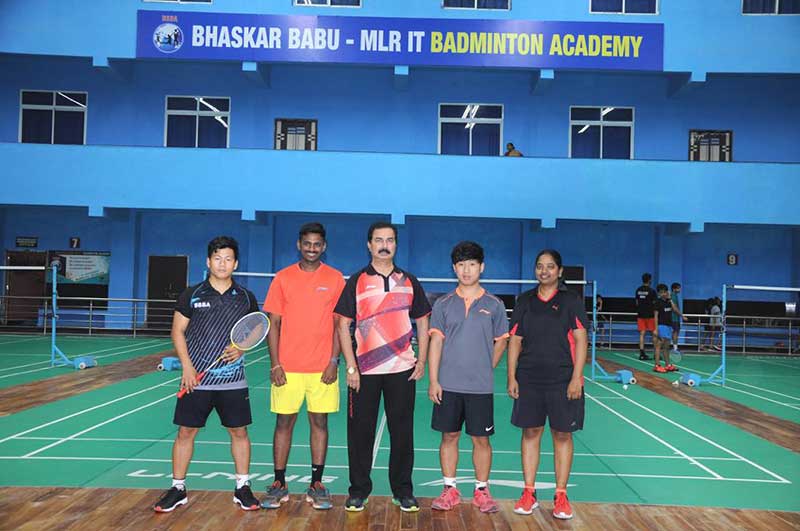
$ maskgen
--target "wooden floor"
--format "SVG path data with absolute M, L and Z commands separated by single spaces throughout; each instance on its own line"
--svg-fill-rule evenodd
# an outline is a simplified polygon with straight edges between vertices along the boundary
M 705 414 L 795 452 L 800 453 L 800 424 L 795 423 L 697 389 L 682 385 L 676 387 L 668 380 L 650 373 L 629 367 L 604 359 L 601 364 L 607 371 L 612 372 L 621 369 L 633 370 L 638 385 Z
M 328 511 L 316 511 L 297 496 L 277 511 L 243 511 L 232 503 L 232 492 L 190 491 L 190 503 L 167 514 L 155 514 L 150 507 L 162 492 L 151 490 L 38 488 L 0 488 L 0 529 L 5 530 L 145 530 L 172 529 L 179 530 L 220 529 L 231 531 L 242 529 L 333 530 L 342 529 L 372 531 L 411 530 L 567 529 L 622 530 L 656 529 L 661 530 L 765 530 L 776 531 L 800 529 L 800 513 L 709 508 L 582 503 L 572 506 L 576 516 L 569 522 L 556 520 L 551 516 L 552 502 L 546 499 L 531 517 L 513 514 L 513 501 L 501 501 L 501 512 L 486 516 L 467 503 L 450 512 L 431 511 L 429 499 L 421 499 L 421 511 L 413 514 L 402 513 L 386 498 L 372 498 L 363 513 L 347 513 L 343 508 L 344 497 L 334 496 L 335 507 Z
M 97 389 L 154 371 L 164 356 L 175 354 L 173 350 L 139 357 L 102 366 L 101 368 L 90 368 L 32 382 L 0 389 L 0 416 L 6 416 L 27 409 L 73 396 Z

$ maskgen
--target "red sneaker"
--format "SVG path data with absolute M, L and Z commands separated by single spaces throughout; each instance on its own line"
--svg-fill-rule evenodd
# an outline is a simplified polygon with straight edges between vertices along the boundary
M 515 513 L 525 515 L 529 515 L 539 506 L 535 496 L 535 490 L 527 488 L 525 488 L 519 500 L 515 503 L 514 510 Z
M 666 368 L 662 366 L 658 365 L 656 366 L 654 366 L 653 371 L 659 373 L 664 373 L 668 372 Z
M 499 511 L 499 507 L 491 495 L 488 488 L 478 489 L 477 487 L 474 491 L 472 504 L 479 508 L 480 512 L 485 513 L 493 513 Z
M 558 491 L 554 498 L 554 502 L 553 517 L 560 519 L 573 519 L 573 514 L 566 492 Z
M 671 364 L 670 364 L 666 366 L 666 371 L 671 372 L 675 372 L 679 370 L 675 365 Z
M 460 503 L 461 499 L 460 493 L 455 487 L 449 486 L 445 486 L 442 492 L 432 503 L 432 509 L 445 511 L 450 510 Z

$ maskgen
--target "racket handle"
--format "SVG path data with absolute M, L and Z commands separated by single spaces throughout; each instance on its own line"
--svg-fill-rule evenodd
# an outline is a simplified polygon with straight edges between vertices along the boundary
M 188 391 L 186 388 L 182 388 L 177 394 L 177 398 L 181 398 L 186 395 Z M 206 371 L 204 371 L 198 374 L 196 379 L 198 383 L 202 380 L 206 373 Z

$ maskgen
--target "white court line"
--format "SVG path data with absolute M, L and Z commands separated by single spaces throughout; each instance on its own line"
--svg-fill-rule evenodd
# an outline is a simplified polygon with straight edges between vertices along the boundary
M 730 389 L 738 392 L 744 394 L 758 398 L 775 404 L 780 405 L 794 409 L 800 411 L 800 407 L 785 402 L 781 402 L 764 396 L 740 389 L 732 388 L 728 386 L 722 386 L 721 384 L 714 382 L 706 382 L 712 385 L 725 389 Z
M 780 482 L 790 484 L 790 481 L 754 462 L 740 455 L 708 438 L 682 425 L 627 397 L 624 397 L 627 401 L 640 408 L 656 416 L 686 432 L 738 459 L 745 462 L 775 478 Z M 621 394 L 605 385 L 598 382 L 593 383 L 619 396 L 625 396 Z M 586 379 L 592 381 L 589 377 Z
M 744 359 L 747 361 L 765 363 L 792 369 L 796 370 L 800 370 L 800 365 L 793 365 L 781 363 L 773 360 L 768 360 L 764 359 L 756 358 L 745 357 Z
M 690 462 L 718 479 L 723 478 L 719 474 L 699 462 L 664 440 L 615 410 L 595 398 L 590 393 L 585 393 L 585 396 L 643 433 L 647 435 L 668 448 L 678 455 L 682 456 Z
M 373 450 L 373 455 L 372 466 L 374 469 L 378 454 L 378 450 L 380 449 L 380 445 L 387 420 L 385 412 L 382 412 L 382 416 L 379 427 L 377 436 L 374 443 Z
M 48 336 L 34 337 L 30 337 L 22 339 L 17 339 L 9 341 L 0 341 L 0 348 L 6 345 L 19 343 L 24 342 L 37 340 L 42 339 L 50 339 L 49 334 Z
M 791 396 L 764 388 L 744 383 L 730 378 L 726 378 L 727 381 L 756 389 L 795 400 L 800 400 L 800 397 Z M 779 405 L 787 405 L 782 402 L 779 402 L 770 398 L 759 395 L 753 394 L 743 390 L 728 386 L 724 386 L 724 388 L 733 391 L 751 395 Z M 629 362 L 634 362 L 652 367 L 650 363 L 651 362 L 634 359 L 619 353 L 612 352 L 611 354 L 624 358 Z M 707 372 L 689 368 L 684 365 L 676 365 L 680 368 L 706 376 L 712 374 Z
M 608 454 L 584 453 L 573 453 L 577 457 L 593 457 L 636 459 L 656 459 L 685 460 L 683 456 L 675 455 Z M 72 441 L 87 442 L 116 442 L 123 443 L 127 442 L 152 444 L 153 443 L 164 443 L 173 444 L 173 439 L 123 438 L 77 437 Z M 731 461 L 738 462 L 738 459 L 730 457 L 702 457 L 692 456 L 695 460 L 722 461 Z M 60 440 L 60 437 L 20 436 L 17 440 L 30 440 L 51 441 Z M 231 441 L 209 441 L 195 440 L 195 444 L 202 445 L 214 445 L 229 446 Z M 497 450 L 493 448 L 492 454 L 502 454 L 519 455 L 519 451 Z M 439 448 L 423 448 L 415 447 L 414 452 L 439 452 Z M 272 443 L 251 442 L 251 446 L 272 447 Z M 348 446 L 338 445 L 328 445 L 328 449 L 346 450 Z M 291 447 L 310 448 L 310 445 L 293 443 Z M 472 453 L 472 449 L 459 449 L 459 453 Z M 391 447 L 380 447 L 379 450 L 389 451 Z M 554 455 L 553 452 L 541 452 L 541 455 Z
M 619 477 L 653 479 L 666 479 L 739 482 L 750 483 L 762 483 L 783 484 L 779 481 L 763 479 L 735 478 L 717 478 L 706 476 L 681 476 L 638 474 L 578 472 L 573 471 L 569 476 L 606 477 Z M 18 460 L 22 459 L 58 461 L 111 461 L 120 463 L 129 462 L 159 463 L 171 464 L 171 459 L 155 458 L 101 457 L 72 457 L 44 456 L 21 457 L 15 456 L 0 456 L 0 460 Z M 235 463 L 231 461 L 197 460 L 192 459 L 193 464 L 223 465 L 231 466 Z M 521 470 L 497 470 L 493 469 L 491 473 L 504 474 L 510 474 L 521 476 Z M 268 467 L 274 466 L 273 462 L 251 462 L 251 467 L 259 466 Z M 348 469 L 348 465 L 340 465 L 326 464 L 325 469 Z M 413 470 L 440 473 L 440 468 L 415 468 Z M 288 463 L 287 467 L 301 467 L 306 468 L 312 465 L 301 463 Z M 555 475 L 555 471 L 538 471 L 537 475 Z M 474 473 L 473 469 L 457 469 L 457 472 Z M 388 466 L 375 466 L 374 469 L 381 470 L 388 470 Z
M 112 350 L 129 348 L 133 346 L 139 346 L 147 344 L 151 345 L 155 342 L 164 340 L 153 339 L 144 341 L 144 343 L 140 342 L 133 345 L 128 344 L 119 345 L 85 353 L 84 355 L 91 355 Z M 0 371 L 5 371 L 23 368 L 50 362 L 51 352 L 36 355 L 47 356 L 48 360 L 9 367 L 0 369 Z
M 0 444 L 6 441 L 42 428 L 85 413 L 142 393 L 180 380 L 180 376 L 159 384 L 124 396 L 105 403 L 94 406 L 55 420 L 5 438 L 0 439 Z M 108 423 L 104 422 L 96 425 L 88 430 L 84 430 L 71 436 L 61 439 L 61 442 L 83 434 L 90 430 Z M 245 364 L 247 366 L 255 363 L 266 358 L 268 354 L 262 356 Z M 174 396 L 174 392 L 169 395 L 147 405 L 148 406 L 153 405 L 166 399 Z M 30 453 L 31 456 L 46 448 L 43 448 Z M 46 447 L 51 447 L 61 443 L 57 442 Z M 113 419 L 120 418 L 129 414 L 127 413 Z M 133 411 L 137 411 L 144 408 L 140 407 Z

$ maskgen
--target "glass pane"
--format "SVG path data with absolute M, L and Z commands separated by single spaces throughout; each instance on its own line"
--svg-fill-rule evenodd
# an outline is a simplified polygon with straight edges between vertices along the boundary
M 477 0 L 477 7 L 480 9 L 509 9 L 509 0 Z
M 328 5 L 328 0 L 297 0 L 296 4 L 299 5 Z
M 475 0 L 444 0 L 444 7 L 454 7 L 475 8 Z
M 48 91 L 47 92 L 41 91 L 23 91 L 22 96 L 22 104 L 41 105 L 53 105 L 53 93 Z
M 331 5 L 336 6 L 360 6 L 360 0 L 331 0 Z
M 167 147 L 195 147 L 196 137 L 195 126 L 196 128 L 196 116 L 168 115 L 167 133 Z
M 591 0 L 591 11 L 596 12 L 622 12 L 622 6 L 623 0 Z
M 627 121 L 629 122 L 633 120 L 633 110 L 630 108 L 624 108 L 606 107 L 602 109 L 601 117 L 603 121 Z
M 199 111 L 220 112 L 229 112 L 230 100 L 227 98 L 199 98 Z
M 472 155 L 477 155 L 496 156 L 500 155 L 500 124 L 475 124 L 472 128 Z
M 779 14 L 800 14 L 800 0 L 780 0 L 779 5 Z
M 743 13 L 775 13 L 776 4 L 775 4 L 776 0 L 744 0 L 743 7 Z
M 440 117 L 453 118 L 460 118 L 464 115 L 467 105 L 441 105 L 440 108 Z
M 600 158 L 600 126 L 576 125 L 571 126 L 571 156 L 574 158 Z
M 197 110 L 198 103 L 196 98 L 192 97 L 168 97 L 168 110 L 188 110 L 192 111 Z
M 85 113 L 77 111 L 55 111 L 54 139 L 53 144 L 75 144 L 80 145 L 84 144 L 84 127 Z
M 497 105 L 474 105 L 471 114 L 474 114 L 474 118 L 502 118 L 502 107 Z
M 54 112 L 50 110 L 38 110 L 24 109 L 22 117 L 22 127 L 21 142 L 26 143 L 51 143 L 52 113 Z
M 469 130 L 465 128 L 465 124 L 455 123 L 441 123 L 441 153 L 455 155 L 469 155 Z
M 626 0 L 625 5 L 625 13 L 656 13 L 656 0 Z
M 570 119 L 573 120 L 600 121 L 600 108 L 594 107 L 575 107 L 571 109 Z
M 603 126 L 603 159 L 631 159 L 631 127 Z
M 201 116 L 199 120 L 198 147 L 209 148 L 227 148 L 227 143 L 228 121 L 228 117 L 215 117 Z
M 61 106 L 82 107 L 86 107 L 87 95 L 84 93 L 56 92 L 56 105 Z

